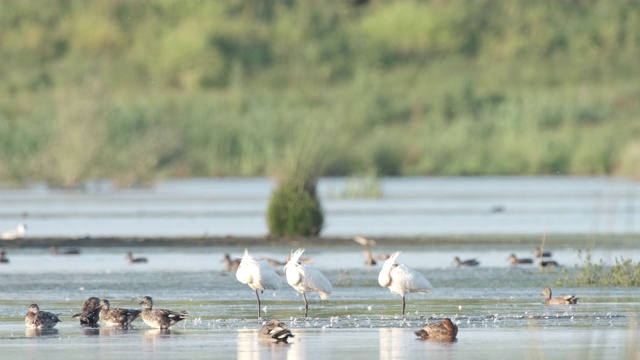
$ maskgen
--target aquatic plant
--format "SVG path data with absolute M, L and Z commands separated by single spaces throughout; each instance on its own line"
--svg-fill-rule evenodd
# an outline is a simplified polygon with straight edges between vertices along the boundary
M 582 264 L 576 266 L 578 271 L 574 278 L 567 269 L 563 269 L 561 277 L 556 280 L 557 284 L 562 286 L 571 285 L 627 286 L 640 286 L 640 262 L 635 263 L 630 259 L 626 259 L 622 256 L 615 258 L 615 263 L 611 266 L 607 266 L 601 258 L 597 263 L 593 262 L 589 251 L 583 256 L 580 250 L 577 256 L 582 260 Z

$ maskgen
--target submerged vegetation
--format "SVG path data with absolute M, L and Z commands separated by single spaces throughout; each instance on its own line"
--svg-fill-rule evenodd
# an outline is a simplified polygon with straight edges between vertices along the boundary
M 615 264 L 608 266 L 601 260 L 595 264 L 591 258 L 591 254 L 587 251 L 583 258 L 582 252 L 579 252 L 579 257 L 583 263 L 577 266 L 578 271 L 574 277 L 570 276 L 568 271 L 564 268 L 561 277 L 557 280 L 557 285 L 562 286 L 588 285 L 609 286 L 640 286 L 640 262 L 635 263 L 630 259 L 626 259 L 622 256 L 615 259 Z
M 12 0 L 0 2 L 0 140 L 0 184 L 44 180 L 55 186 L 74 186 L 90 178 L 110 178 L 124 185 L 168 177 L 245 176 L 277 175 L 284 149 L 293 148 L 301 132 L 311 131 L 309 124 L 323 124 L 322 132 L 312 133 L 323 150 L 323 165 L 318 175 L 384 176 L 405 175 L 452 175 L 559 174 L 640 176 L 640 82 L 640 2 L 629 0 L 535 1 L 531 2 L 487 1 L 300 1 L 133 1 L 124 0 L 102 1 L 57 0 L 47 4 Z

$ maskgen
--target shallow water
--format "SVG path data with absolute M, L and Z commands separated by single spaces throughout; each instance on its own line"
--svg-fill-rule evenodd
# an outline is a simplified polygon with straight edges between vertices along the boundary
M 525 257 L 530 248 L 500 248 L 476 247 L 464 252 L 450 246 L 434 246 L 427 249 L 420 247 L 404 247 L 400 260 L 423 273 L 437 289 L 430 295 L 411 294 L 407 295 L 407 317 L 400 316 L 401 298 L 376 284 L 380 266 L 365 267 L 358 247 L 308 248 L 306 253 L 335 286 L 330 299 L 322 302 L 315 294 L 310 295 L 309 319 L 304 319 L 302 297 L 286 284 L 278 291 L 266 291 L 262 296 L 263 318 L 277 317 L 286 323 L 296 336 L 288 347 L 257 342 L 258 319 L 254 293 L 223 268 L 221 261 L 224 252 L 239 256 L 242 248 L 225 247 L 201 248 L 87 248 L 78 256 L 53 256 L 45 249 L 17 249 L 10 252 L 10 263 L 0 266 L 0 351 L 4 358 L 47 358 L 58 359 L 81 358 L 248 358 L 401 358 L 439 356 L 453 359 L 522 357 L 527 359 L 567 357 L 571 359 L 632 358 L 638 354 L 640 288 L 558 288 L 554 286 L 561 270 L 539 271 L 536 266 L 508 267 L 506 257 L 511 250 Z M 90 296 L 108 298 L 113 306 L 136 308 L 143 295 L 153 295 L 156 307 L 189 311 L 189 318 L 165 333 L 150 329 L 139 319 L 134 322 L 135 328 L 126 331 L 111 328 L 83 329 L 70 316 L 79 310 L 83 301 Z M 437 321 L 445 317 L 451 317 L 460 327 L 457 343 L 438 343 L 418 341 L 413 333 L 426 323 Z M 37 302 L 43 310 L 60 314 L 62 321 L 52 332 L 36 333 L 26 330 L 23 321 L 28 304 Z M 553 287 L 555 295 L 572 293 L 580 297 L 579 305 L 548 307 L 541 303 L 540 291 L 547 286 Z M 450 267 L 453 254 L 473 255 L 481 261 L 481 266 L 473 269 Z M 291 249 L 282 246 L 250 249 L 256 257 L 284 258 Z M 553 249 L 555 258 L 563 262 L 569 271 L 575 271 L 573 264 L 578 262 L 574 248 Z M 123 258 L 126 250 L 149 258 L 149 264 L 129 265 Z M 620 255 L 616 249 L 603 249 L 595 255 Z M 638 249 L 624 249 L 624 255 L 637 254 Z M 391 249 L 375 248 L 376 253 Z
M 348 197 L 353 180 L 342 178 L 322 178 L 317 185 L 325 214 L 324 236 L 400 236 L 482 234 L 640 234 L 640 189 L 637 182 L 620 179 L 581 177 L 483 177 L 435 178 L 415 177 L 411 178 L 385 178 L 380 180 L 381 197 L 367 198 L 365 191 L 358 197 Z M 227 179 L 191 179 L 160 182 L 149 188 L 131 189 L 114 189 L 109 182 L 94 182 L 79 190 L 55 190 L 39 184 L 23 189 L 0 189 L 0 231 L 13 228 L 20 222 L 28 223 L 28 234 L 38 237 L 59 236 L 78 237 L 95 236 L 261 236 L 268 233 L 265 218 L 268 201 L 275 183 L 269 179 Z

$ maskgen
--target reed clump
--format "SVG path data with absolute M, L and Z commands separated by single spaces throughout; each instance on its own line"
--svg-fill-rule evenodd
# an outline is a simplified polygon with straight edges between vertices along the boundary
M 563 269 L 561 276 L 557 281 L 557 285 L 568 286 L 594 285 L 603 286 L 640 286 L 640 262 L 635 262 L 631 259 L 626 259 L 622 256 L 615 258 L 615 263 L 607 267 L 601 258 L 598 262 L 594 262 L 589 251 L 584 255 L 579 251 L 579 257 L 582 261 L 582 265 L 577 265 L 577 272 L 574 277 L 570 275 L 568 270 Z

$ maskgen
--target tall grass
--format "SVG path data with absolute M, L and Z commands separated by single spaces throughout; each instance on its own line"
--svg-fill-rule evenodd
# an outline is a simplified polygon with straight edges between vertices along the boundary
M 593 262 L 591 255 L 587 250 L 583 258 L 582 252 L 579 252 L 579 256 L 583 263 L 577 267 L 578 271 L 573 278 L 566 269 L 563 269 L 561 277 L 557 280 L 557 284 L 561 286 L 589 285 L 610 286 L 640 286 L 640 262 L 634 263 L 632 259 L 626 259 L 622 256 L 615 259 L 615 263 L 610 265 L 605 264 L 601 259 L 597 262 Z
M 124 185 L 166 177 L 241 175 L 252 176 L 273 175 L 304 132 L 311 132 L 324 154 L 317 175 L 433 175 L 560 174 L 640 176 L 640 86 L 634 76 L 640 72 L 640 5 L 635 1 L 590 0 L 577 2 L 427 1 L 377 2 L 355 7 L 348 2 L 323 3 L 314 1 L 208 2 L 167 0 L 155 1 L 54 1 L 47 7 L 31 2 L 11 0 L 0 3 L 0 58 L 0 183 L 45 180 L 60 186 L 72 186 L 88 178 L 109 177 Z M 316 158 L 304 166 L 316 166 Z

